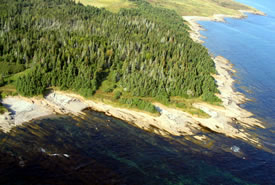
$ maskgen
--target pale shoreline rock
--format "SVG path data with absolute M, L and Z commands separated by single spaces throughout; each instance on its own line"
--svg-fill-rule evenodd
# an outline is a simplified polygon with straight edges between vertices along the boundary
M 160 113 L 160 116 L 156 117 L 143 112 L 116 107 L 104 103 L 85 99 L 79 95 L 65 92 L 56 91 L 52 92 L 43 98 L 32 98 L 28 99 L 23 97 L 8 97 L 3 100 L 4 105 L 8 106 L 10 110 L 14 111 L 13 116 L 12 114 L 13 119 L 4 119 L 5 115 L 0 115 L 0 125 L 4 132 L 9 132 L 13 127 L 18 126 L 26 122 L 42 117 L 51 115 L 56 113 L 63 114 L 71 114 L 77 116 L 83 114 L 82 110 L 88 108 L 96 111 L 103 112 L 107 115 L 123 120 L 140 128 L 148 131 L 152 131 L 163 136 L 168 136 L 172 135 L 177 136 L 194 135 L 204 127 L 218 133 L 221 133 L 234 138 L 240 138 L 257 144 L 257 141 L 245 133 L 240 132 L 230 124 L 233 118 L 242 122 L 246 122 L 245 126 L 263 126 L 253 118 L 249 118 L 252 114 L 240 108 L 235 102 L 239 103 L 244 98 L 238 94 L 235 96 L 232 86 L 233 81 L 228 80 L 229 73 L 225 73 L 226 78 L 222 78 L 222 75 L 216 75 L 221 76 L 219 80 L 227 80 L 223 84 L 220 96 L 222 100 L 231 98 L 231 103 L 225 103 L 223 107 L 210 105 L 205 103 L 197 103 L 193 106 L 203 110 L 210 115 L 210 118 L 199 118 L 187 113 L 175 109 L 169 108 L 159 103 L 154 104 Z M 225 66 L 220 66 L 223 62 L 219 62 L 217 70 L 220 73 L 224 73 Z M 203 137 L 193 137 L 196 139 L 201 140 L 206 139 Z M 218 57 L 217 60 L 222 60 L 222 57 Z M 229 91 L 231 96 L 227 97 Z M 222 68 L 222 72 L 218 70 Z

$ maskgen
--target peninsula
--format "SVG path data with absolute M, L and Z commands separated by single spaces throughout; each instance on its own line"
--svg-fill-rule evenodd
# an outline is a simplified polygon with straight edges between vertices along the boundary
M 183 17 L 187 22 L 183 22 L 182 16 L 191 9 L 185 10 L 184 6 L 176 11 L 173 6 L 166 7 L 167 1 L 152 1 L 148 2 L 144 0 L 130 1 L 124 5 L 123 9 L 111 11 L 90 6 L 68 0 L 50 1 L 18 1 L 12 0 L 1 3 L 0 10 L 1 23 L 0 54 L 0 89 L 2 96 L 0 108 L 0 126 L 5 132 L 9 132 L 11 128 L 31 120 L 57 113 L 81 116 L 81 111 L 86 108 L 104 112 L 108 115 L 119 118 L 146 130 L 155 132 L 164 136 L 175 135 L 195 135 L 200 129 L 205 128 L 231 137 L 238 138 L 257 144 L 258 140 L 234 125 L 239 125 L 243 128 L 256 126 L 263 127 L 258 120 L 251 118 L 252 114 L 238 106 L 247 99 L 241 94 L 234 91 L 233 86 L 234 81 L 230 74 L 234 72 L 228 60 L 220 56 L 212 59 L 206 48 L 199 43 L 198 26 L 195 22 L 198 18 L 190 17 Z M 244 15 L 238 9 L 260 13 L 253 9 L 230 1 L 228 5 L 221 1 L 209 1 L 214 6 L 219 6 L 221 11 L 212 13 L 227 13 L 239 17 Z M 194 137 L 200 140 L 204 137 Z

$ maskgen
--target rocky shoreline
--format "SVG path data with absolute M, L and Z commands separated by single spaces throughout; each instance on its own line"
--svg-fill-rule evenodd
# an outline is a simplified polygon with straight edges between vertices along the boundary
M 255 127 L 253 126 L 263 127 L 259 121 L 253 118 L 251 118 L 252 114 L 239 107 L 239 104 L 244 102 L 247 99 L 241 94 L 234 91 L 233 86 L 234 81 L 231 76 L 232 70 L 232 66 L 224 57 L 216 57 L 214 61 L 215 61 L 218 74 L 214 75 L 218 85 L 218 88 L 221 93 L 218 95 L 223 102 L 223 106 L 215 106 L 204 103 L 195 103 L 193 106 L 198 108 L 209 114 L 210 118 L 199 118 L 178 110 L 170 108 L 158 103 L 154 104 L 160 113 L 160 116 L 156 117 L 143 112 L 111 106 L 101 102 L 97 102 L 83 98 L 83 97 L 76 94 L 58 91 L 51 92 L 43 98 L 26 98 L 18 96 L 4 98 L 2 104 L 10 109 L 10 114 L 0 115 L 0 125 L 4 132 L 8 132 L 14 127 L 35 119 L 54 114 L 69 114 L 77 116 L 83 114 L 82 110 L 88 108 L 96 111 L 103 112 L 107 115 L 115 117 L 125 121 L 147 131 L 153 132 L 165 136 L 175 135 L 173 136 L 194 136 L 195 139 L 200 140 L 204 140 L 205 136 L 196 137 L 196 134 L 203 128 L 207 128 L 215 132 L 220 133 L 233 138 L 240 138 L 251 143 L 258 144 L 257 139 L 239 129 L 236 128 L 231 124 L 233 121 L 245 127 Z
M 73 98 L 56 93 L 51 93 L 43 98 L 36 98 L 38 97 L 30 98 L 26 98 L 21 96 L 17 96 L 13 97 L 11 96 L 3 99 L 2 104 L 10 111 L 0 116 L 0 128 L 5 132 L 9 132 L 13 127 L 21 125 L 26 122 L 36 119 L 46 117 L 55 114 L 68 114 L 79 115 L 83 109 L 87 108 L 87 106 L 78 100 Z

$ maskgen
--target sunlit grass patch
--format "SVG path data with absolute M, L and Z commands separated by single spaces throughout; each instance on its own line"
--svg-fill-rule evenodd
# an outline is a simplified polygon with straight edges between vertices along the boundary
M 183 16 L 210 16 L 214 14 L 221 14 L 236 15 L 240 15 L 240 12 L 237 10 L 244 9 L 250 9 L 250 8 L 246 6 L 231 0 L 147 0 L 152 4 L 156 6 L 161 7 L 162 7 L 174 10 L 180 15 Z
M 131 8 L 135 7 L 135 4 L 126 0 L 77 0 L 80 2 L 85 5 L 89 5 L 94 6 L 100 8 L 105 8 L 110 11 L 113 12 L 117 12 L 122 8 Z

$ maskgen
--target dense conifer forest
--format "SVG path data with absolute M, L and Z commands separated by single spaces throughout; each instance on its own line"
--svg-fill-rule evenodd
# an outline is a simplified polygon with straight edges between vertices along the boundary
M 136 7 L 131 9 L 122 9 L 117 13 L 112 13 L 106 10 L 80 4 L 70 0 L 0 0 L 0 86 L 14 84 L 18 93 L 25 96 L 33 96 L 41 94 L 49 87 L 58 87 L 62 90 L 71 90 L 87 97 L 91 96 L 101 87 L 105 93 L 113 93 L 116 99 L 120 99 L 121 103 L 131 104 L 140 101 L 150 112 L 154 112 L 153 108 L 140 98 L 149 97 L 162 102 L 169 102 L 169 97 L 178 96 L 186 98 L 199 97 L 206 101 L 213 102 L 220 101 L 215 95 L 217 91 L 215 81 L 211 74 L 215 72 L 215 66 L 206 48 L 190 39 L 187 31 L 188 27 L 184 24 L 183 19 L 172 10 L 157 8 L 142 0 L 135 0 Z M 16 75 L 16 78 L 9 78 Z M 127 97 L 122 96 L 127 93 Z

